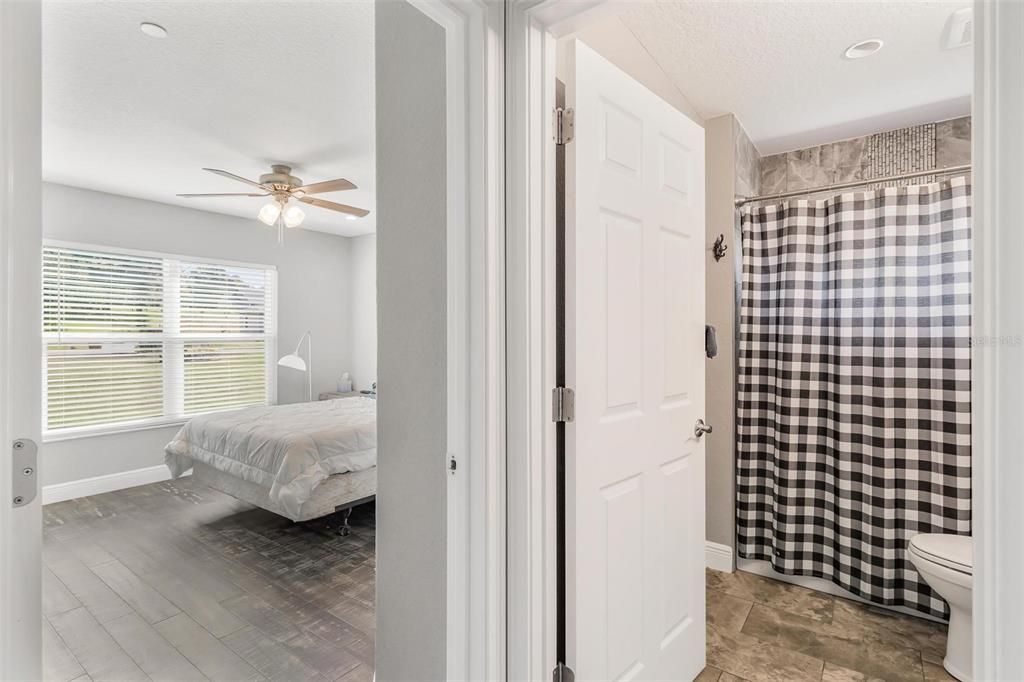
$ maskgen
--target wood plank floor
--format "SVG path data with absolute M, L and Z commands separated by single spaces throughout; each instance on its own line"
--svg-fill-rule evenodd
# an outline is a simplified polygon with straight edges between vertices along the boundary
M 358 507 L 351 516 L 352 534 L 342 538 L 321 523 L 295 524 L 185 478 L 44 506 L 44 678 L 49 681 L 94 680 L 298 680 L 366 682 L 372 679 L 375 631 L 375 517 L 373 504 Z
M 44 668 L 46 680 L 310 680 L 370 681 L 374 664 L 375 520 L 373 504 L 356 509 L 352 516 L 353 534 L 342 538 L 316 523 L 296 524 L 185 479 L 44 506 Z M 699 682 L 896 681 L 918 682 L 952 680 L 941 667 L 946 627 L 746 573 L 727 574 L 707 571 L 708 665 Z

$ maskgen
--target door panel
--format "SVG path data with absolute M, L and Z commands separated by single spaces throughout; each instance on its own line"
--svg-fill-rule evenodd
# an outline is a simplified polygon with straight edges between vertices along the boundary
M 567 104 L 575 109 L 575 140 L 566 147 L 566 352 L 567 383 L 576 389 L 576 419 L 567 427 L 567 539 L 568 661 L 580 680 L 693 679 L 704 666 L 704 445 L 692 432 L 704 409 L 704 130 L 579 42 L 568 44 Z

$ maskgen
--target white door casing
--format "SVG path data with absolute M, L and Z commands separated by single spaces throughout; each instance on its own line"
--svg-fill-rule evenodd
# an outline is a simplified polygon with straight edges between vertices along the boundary
M 41 678 L 41 505 L 38 473 L 34 477 L 36 495 L 30 503 L 12 506 L 12 469 L 12 442 L 18 438 L 40 442 L 41 384 L 40 378 L 41 254 L 41 13 L 39 0 L 0 3 L 0 449 L 0 582 L 0 680 L 33 680 Z
M 705 662 L 704 545 L 704 445 L 693 430 L 704 409 L 704 130 L 583 44 L 574 40 L 568 47 L 567 105 L 575 109 L 575 138 L 566 153 L 567 262 L 566 267 L 567 384 L 576 390 L 575 420 L 567 428 L 567 661 L 579 680 L 694 679 Z

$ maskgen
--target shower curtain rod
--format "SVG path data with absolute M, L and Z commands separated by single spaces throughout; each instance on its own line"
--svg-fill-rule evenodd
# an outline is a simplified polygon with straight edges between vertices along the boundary
M 734 206 L 739 207 L 751 202 L 774 200 L 807 195 L 828 191 L 853 188 L 866 185 L 910 179 L 933 175 L 947 175 L 967 172 L 971 172 L 971 164 L 962 165 L 924 171 L 919 171 L 883 177 L 816 187 L 768 195 L 749 197 L 736 197 Z

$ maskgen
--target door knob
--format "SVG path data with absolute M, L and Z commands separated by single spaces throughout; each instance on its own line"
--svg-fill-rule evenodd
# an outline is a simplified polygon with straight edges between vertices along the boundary
M 702 419 L 698 419 L 695 425 L 694 430 L 695 435 L 698 440 L 706 433 L 712 433 L 713 429 L 711 425 L 706 424 Z

